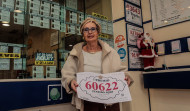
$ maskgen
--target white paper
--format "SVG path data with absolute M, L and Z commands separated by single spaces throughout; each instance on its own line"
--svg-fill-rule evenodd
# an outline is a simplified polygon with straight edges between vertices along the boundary
M 123 72 L 118 72 L 106 74 L 99 74 L 91 72 L 83 72 L 81 73 L 77 73 L 77 82 L 79 85 L 77 88 L 77 93 L 79 98 L 84 100 L 89 101 L 100 103 L 109 104 L 121 102 L 132 101 L 128 86 L 126 81 L 124 80 L 125 76 Z
M 180 45 L 181 47 L 180 40 L 175 40 L 177 41 L 173 41 L 171 42 L 172 48 L 172 53 L 174 53 L 181 52 L 181 48 Z

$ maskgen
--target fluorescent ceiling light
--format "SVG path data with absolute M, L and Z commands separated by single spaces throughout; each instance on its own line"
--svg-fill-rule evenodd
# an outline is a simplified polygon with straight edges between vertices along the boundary
M 23 12 L 20 10 L 14 10 L 14 12 L 19 13 Z
M 11 26 L 8 24 L 1 24 L 4 26 Z
M 4 21 L 1 22 L 4 24 L 8 24 L 10 22 Z

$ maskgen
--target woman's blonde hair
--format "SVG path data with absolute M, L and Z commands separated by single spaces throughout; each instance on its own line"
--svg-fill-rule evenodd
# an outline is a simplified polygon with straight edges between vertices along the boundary
M 83 29 L 86 24 L 92 22 L 90 23 L 94 23 L 96 26 L 98 33 L 101 33 L 101 28 L 100 24 L 94 19 L 89 17 L 85 19 L 80 26 L 80 32 L 83 36 Z

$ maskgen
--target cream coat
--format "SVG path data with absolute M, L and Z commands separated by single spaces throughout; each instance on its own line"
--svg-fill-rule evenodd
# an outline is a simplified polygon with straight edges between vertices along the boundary
M 63 86 L 66 90 L 66 92 L 70 94 L 73 93 L 72 101 L 71 103 L 76 106 L 77 109 L 80 109 L 80 111 L 83 111 L 84 107 L 83 100 L 82 100 L 78 98 L 76 93 L 69 88 L 69 83 L 70 85 L 71 80 L 76 79 L 76 73 L 80 72 L 84 72 L 84 60 L 82 52 L 82 47 L 86 44 L 83 42 L 74 46 L 74 47 L 70 53 L 69 57 L 68 57 L 66 62 L 64 66 L 61 71 L 62 75 L 62 79 L 61 81 Z M 120 58 L 116 51 L 112 48 L 106 43 L 102 42 L 104 41 L 98 40 L 99 43 L 102 48 L 102 74 L 104 74 L 114 72 L 119 72 L 124 71 L 126 75 L 127 74 L 125 66 L 121 66 Z

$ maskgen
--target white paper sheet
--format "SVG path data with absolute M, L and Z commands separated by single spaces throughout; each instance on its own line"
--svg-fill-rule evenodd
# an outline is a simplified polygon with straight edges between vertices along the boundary
M 128 87 L 127 82 L 124 80 L 125 76 L 123 72 L 118 72 L 106 74 L 99 74 L 91 72 L 83 72 L 81 73 L 77 73 L 77 83 L 80 85 L 77 87 L 77 91 L 78 97 L 84 100 L 100 103 L 109 104 L 121 102 L 131 101 L 132 100 L 131 97 Z

